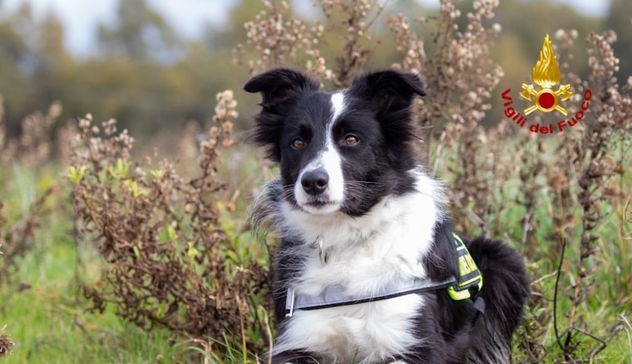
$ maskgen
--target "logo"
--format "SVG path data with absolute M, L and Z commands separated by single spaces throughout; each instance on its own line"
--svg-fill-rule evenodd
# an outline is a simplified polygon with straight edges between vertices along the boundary
M 552 44 L 547 33 L 544 39 L 537 63 L 532 70 L 532 81 L 541 87 L 539 91 L 534 88 L 533 84 L 522 83 L 522 90 L 520 97 L 533 104 L 522 111 L 527 116 L 537 109 L 543 112 L 550 112 L 556 110 L 565 116 L 569 113 L 566 109 L 559 105 L 559 101 L 567 101 L 573 94 L 570 89 L 570 84 L 562 85 L 554 92 L 553 87 L 559 83 L 561 78 L 560 72 Z
M 573 95 L 570 84 L 564 84 L 554 89 L 561 82 L 561 75 L 551 40 L 547 34 L 544 39 L 539 55 L 539 59 L 533 68 L 531 74 L 532 84 L 522 83 L 521 87 L 520 98 L 528 102 L 528 106 L 524 109 L 522 114 L 513 107 L 513 100 L 510 94 L 512 89 L 506 89 L 502 94 L 505 108 L 504 112 L 505 116 L 513 121 L 522 128 L 527 123 L 527 116 L 537 110 L 543 113 L 549 113 L 555 110 L 564 117 L 568 116 L 568 110 L 561 105 Z M 554 130 L 553 123 L 541 125 L 537 123 L 529 124 L 529 131 L 540 134 L 552 134 L 556 131 L 560 133 L 567 127 L 572 127 L 583 118 L 589 107 L 592 95 L 590 89 L 586 89 L 584 93 L 584 100 L 579 111 L 568 120 L 563 119 L 558 121 Z M 533 86 L 534 82 L 538 87 Z

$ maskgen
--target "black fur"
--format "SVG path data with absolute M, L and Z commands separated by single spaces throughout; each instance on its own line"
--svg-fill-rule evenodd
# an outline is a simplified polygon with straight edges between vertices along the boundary
M 350 149 L 339 144 L 344 180 L 364 182 L 359 192 L 345 185 L 345 200 L 340 210 L 351 216 L 363 216 L 384 196 L 405 194 L 414 190 L 414 180 L 408 172 L 418 164 L 414 147 L 415 131 L 409 107 L 415 95 L 425 95 L 423 85 L 417 76 L 388 70 L 357 77 L 345 92 L 345 109 L 332 128 L 333 139 L 337 142 L 349 132 L 357 134 L 362 142 Z M 485 325 L 485 318 L 478 313 L 470 300 L 453 301 L 444 289 L 427 293 L 421 311 L 416 313 L 415 334 L 420 344 L 410 352 L 394 358 L 410 363 L 440 363 L 489 362 L 509 354 L 511 346 L 511 336 L 521 319 L 523 303 L 529 294 L 528 281 L 522 259 L 514 249 L 500 242 L 480 238 L 465 242 L 483 275 L 483 287 L 480 293 L 486 304 L 485 316 L 498 337 L 495 341 Z M 280 68 L 257 75 L 245 84 L 245 91 L 262 93 L 262 109 L 255 119 L 254 141 L 267 149 L 270 158 L 280 164 L 281 179 L 269 185 L 259 209 L 267 211 L 278 205 L 281 198 L 297 205 L 293 190 L 300 172 L 324 146 L 323 130 L 331 116 L 331 94 L 319 90 L 319 83 L 294 70 Z M 290 253 L 294 247 L 305 243 L 290 232 L 284 232 L 273 268 L 275 320 L 281 333 L 284 328 L 284 311 L 287 282 L 302 270 L 302 258 Z M 431 251 L 421 259 L 429 278 L 438 281 L 458 275 L 457 258 L 451 234 L 453 229 L 447 216 L 435 224 L 434 240 Z M 273 363 L 300 363 L 327 362 L 317 353 L 295 351 L 282 353 L 272 358 Z M 297 136 L 306 141 L 307 146 L 299 151 L 289 147 Z M 260 211 L 259 215 L 276 215 Z
M 348 103 L 343 114 L 334 126 L 333 133 L 335 139 L 343 138 L 347 132 L 354 131 L 363 142 L 356 148 L 341 148 L 341 154 L 346 157 L 342 168 L 345 180 L 366 182 L 359 193 L 350 193 L 344 202 L 343 211 L 352 216 L 362 216 L 382 197 L 391 193 L 400 194 L 410 191 L 414 182 L 408 173 L 418 162 L 414 156 L 413 143 L 416 139 L 409 108 L 415 94 L 424 95 L 423 85 L 417 76 L 391 71 L 381 71 L 355 78 L 345 97 Z M 319 83 L 293 70 L 281 68 L 265 72 L 250 79 L 243 88 L 249 92 L 260 92 L 262 96 L 262 111 L 255 117 L 254 141 L 266 149 L 270 158 L 280 163 L 281 183 L 291 202 L 295 202 L 293 195 L 293 187 L 299 173 L 317 152 L 321 150 L 325 141 L 321 136 L 331 113 L 330 93 L 319 91 Z M 301 151 L 291 150 L 290 143 L 296 136 L 308 141 L 308 147 Z
M 522 317 L 523 304 L 529 295 L 529 284 L 522 259 L 516 250 L 501 242 L 478 238 L 465 243 L 483 275 L 484 285 L 479 293 L 487 304 L 485 312 L 500 340 L 500 346 L 494 341 L 485 325 L 484 319 L 474 308 L 471 300 L 455 301 L 450 298 L 445 289 L 427 294 L 425 305 L 416 318 L 416 334 L 422 343 L 411 353 L 394 358 L 403 360 L 408 363 L 439 363 L 460 364 L 468 362 L 479 363 L 493 363 L 499 354 L 509 354 L 511 346 L 511 338 Z M 437 226 L 435 232 L 436 239 L 432 251 L 423 261 L 430 278 L 438 282 L 458 274 L 456 251 L 451 237 L 452 227 L 447 220 Z M 281 328 L 285 319 L 285 282 L 300 269 L 300 260 L 290 261 L 292 257 L 287 256 L 277 262 L 274 271 L 275 321 Z M 318 353 L 290 352 L 273 358 L 273 363 L 286 363 L 290 358 L 292 363 L 327 363 L 326 359 L 319 358 Z M 289 249 L 291 239 L 284 241 L 280 251 Z

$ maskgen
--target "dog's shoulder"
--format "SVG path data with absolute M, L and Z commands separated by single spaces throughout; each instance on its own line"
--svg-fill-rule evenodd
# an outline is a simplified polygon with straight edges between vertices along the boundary
M 458 267 L 457 262 L 458 258 L 453 239 L 454 228 L 449 216 L 445 216 L 435 224 L 434 230 L 432 246 L 428 254 L 424 255 L 422 260 L 427 272 L 429 278 L 436 281 L 444 280 L 458 275 Z

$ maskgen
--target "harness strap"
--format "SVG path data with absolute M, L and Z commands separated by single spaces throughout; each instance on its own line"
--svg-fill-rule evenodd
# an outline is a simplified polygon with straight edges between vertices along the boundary
M 333 285 L 326 287 L 324 291 L 319 295 L 315 296 L 303 294 L 297 294 L 293 288 L 288 288 L 287 293 L 285 309 L 286 317 L 291 317 L 295 310 L 312 310 L 344 306 L 384 300 L 410 294 L 416 294 L 451 287 L 457 283 L 457 278 L 452 278 L 439 282 L 435 282 L 425 279 L 415 279 L 411 285 L 401 286 L 389 285 L 384 289 L 382 294 L 361 296 L 351 296 L 347 294 L 345 288 L 341 285 Z
M 436 282 L 420 278 L 413 280 L 411 284 L 403 286 L 399 284 L 389 284 L 378 294 L 362 296 L 352 296 L 346 293 L 345 287 L 341 285 L 335 285 L 327 286 L 320 295 L 297 294 L 291 286 L 287 291 L 285 309 L 286 317 L 291 317 L 295 310 L 312 310 L 343 306 L 379 301 L 410 294 L 415 294 L 447 288 L 447 292 L 451 299 L 457 301 L 469 299 L 475 300 L 477 293 L 482 289 L 483 279 L 481 273 L 461 238 L 454 231 L 452 235 L 457 255 L 458 277 L 452 277 L 440 282 Z M 484 312 L 484 304 L 481 299 L 478 304 L 483 306 L 479 311 Z
M 497 333 L 494 329 L 489 317 L 485 312 L 485 303 L 482 297 L 478 296 L 473 302 L 473 306 L 477 312 L 477 316 L 474 321 L 480 316 L 478 315 L 483 316 L 484 324 L 488 332 L 494 343 L 500 346 L 501 344 L 500 340 Z

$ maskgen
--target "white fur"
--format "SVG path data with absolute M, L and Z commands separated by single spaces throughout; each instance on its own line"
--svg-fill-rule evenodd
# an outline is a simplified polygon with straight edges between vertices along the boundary
M 335 121 L 345 109 L 344 97 L 344 93 L 342 92 L 337 92 L 332 95 L 330 100 L 331 100 L 333 112 L 332 121 Z
M 444 201 L 441 185 L 419 170 L 411 171 L 417 179 L 417 191 L 400 196 L 387 196 L 362 217 L 354 218 L 340 212 L 316 215 L 295 208 L 285 201 L 281 206 L 281 230 L 287 233 L 299 234 L 306 243 L 287 254 L 301 254 L 306 260 L 306 267 L 300 277 L 295 277 L 292 282 L 297 292 L 312 295 L 319 294 L 327 285 L 342 284 L 350 295 L 374 294 L 390 282 L 397 281 L 407 282 L 416 277 L 422 277 L 426 274 L 420 260 L 432 245 L 434 226 L 441 218 L 441 206 Z M 407 295 L 383 301 L 311 311 L 296 311 L 289 320 L 283 333 L 277 340 L 275 353 L 293 349 L 304 349 L 325 354 L 335 362 L 350 362 L 369 363 L 387 360 L 395 355 L 404 353 L 420 340 L 412 335 L 413 319 L 424 302 L 419 295 Z M 323 263 L 319 257 L 319 248 L 313 242 L 319 237 L 323 240 L 323 251 L 327 256 L 327 262 Z
M 302 170 L 297 179 L 294 189 L 295 198 L 299 206 L 311 214 L 327 214 L 339 210 L 344 200 L 344 179 L 341 165 L 342 159 L 333 141 L 332 131 L 333 125 L 344 109 L 344 95 L 341 91 L 332 95 L 331 99 L 332 107 L 332 117 L 328 122 L 325 130 L 325 134 L 326 141 L 324 149 Z M 324 168 L 329 177 L 328 187 L 325 193 L 329 204 L 318 208 L 307 205 L 309 198 L 308 194 L 304 190 L 300 182 L 305 173 L 319 168 Z

